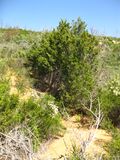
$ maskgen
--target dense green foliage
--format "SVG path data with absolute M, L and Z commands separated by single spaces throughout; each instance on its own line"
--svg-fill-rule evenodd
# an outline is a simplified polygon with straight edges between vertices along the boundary
M 120 153 L 120 135 L 119 131 L 117 131 L 113 134 L 113 138 L 110 144 L 109 145 L 109 151 L 108 151 L 112 160 L 114 158 L 117 157 L 115 158 L 119 157 Z
M 16 116 L 19 116 L 21 122 L 19 123 L 23 123 L 31 129 L 34 135 L 36 135 L 41 141 L 42 139 L 51 138 L 49 137 L 55 134 L 59 132 L 57 131 L 60 131 L 60 116 L 57 112 L 56 114 L 53 107 L 52 109 L 52 105 L 53 103 L 55 107 L 54 101 L 52 96 L 47 95 L 43 97 L 45 98 L 41 98 L 41 99 L 39 102 L 35 102 L 31 99 L 27 102 L 22 105 L 23 106 L 19 108 L 19 114 Z
M 0 114 L 1 112 L 0 121 L 0 131 L 6 131 L 4 130 L 8 131 L 10 128 L 11 126 L 12 128 L 12 123 L 14 123 L 14 122 L 13 118 L 15 113 L 14 112 L 16 109 L 16 107 L 18 103 L 18 98 L 15 96 L 14 95 L 10 96 L 8 90 L 9 92 L 9 89 L 8 82 L 3 82 L 5 81 L 1 82 L 0 83 Z
M 29 100 L 25 102 L 21 102 L 19 101 L 19 97 L 16 95 L 9 95 L 9 89 L 8 82 L 0 82 L 0 114 L 1 112 L 0 121 L 0 132 L 7 132 L 17 126 L 23 126 L 23 130 L 25 128 L 27 128 L 32 132 L 33 136 L 33 142 L 37 142 L 37 143 L 43 140 L 44 139 L 49 138 L 59 132 L 62 126 L 61 127 L 60 120 L 60 115 L 57 113 L 55 113 L 55 109 L 58 107 L 55 104 L 54 99 L 52 96 L 46 95 L 42 98 L 40 100 L 36 101 L 33 99 L 29 99 Z
M 72 107 L 76 107 L 80 106 L 81 101 L 87 99 L 88 91 L 92 90 L 94 86 L 94 73 L 97 66 L 96 59 L 97 53 L 98 55 L 97 41 L 95 37 L 88 33 L 86 29 L 85 23 L 79 19 L 71 24 L 66 21 L 62 20 L 57 28 L 50 32 L 45 33 L 42 37 L 40 44 L 34 44 L 32 48 L 28 54 L 28 65 L 32 67 L 33 76 L 36 77 L 38 86 L 42 91 L 48 91 L 54 95 L 63 102 L 65 106 Z

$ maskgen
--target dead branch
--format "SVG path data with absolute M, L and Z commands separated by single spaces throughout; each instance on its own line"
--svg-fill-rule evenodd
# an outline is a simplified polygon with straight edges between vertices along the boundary
M 25 134 L 21 131 L 21 127 L 16 127 L 13 129 L 8 133 L 7 134 L 0 132 L 0 159 L 3 160 L 33 160 L 33 156 L 34 156 L 33 152 L 33 148 L 32 143 L 30 138 L 25 136 Z
M 97 107 L 96 105 L 96 109 L 94 112 L 93 107 L 93 102 L 94 102 L 92 94 L 90 92 L 90 106 L 85 107 L 87 106 L 84 104 L 82 104 L 85 109 L 92 114 L 95 119 L 95 121 L 93 125 L 91 126 L 90 131 L 88 137 L 84 140 L 83 141 L 82 136 L 81 134 L 79 138 L 80 140 L 80 145 L 81 149 L 80 152 L 80 156 L 84 159 L 86 159 L 86 151 L 89 146 L 94 140 L 95 134 L 97 129 L 98 129 L 101 122 L 103 118 L 103 114 L 101 110 L 101 106 L 99 98 L 97 99 L 98 105 Z M 101 156 L 98 158 L 101 159 Z

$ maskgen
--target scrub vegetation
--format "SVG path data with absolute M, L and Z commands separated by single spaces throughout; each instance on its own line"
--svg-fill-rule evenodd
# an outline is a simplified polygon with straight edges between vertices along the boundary
M 112 159 L 115 157 L 120 156 L 120 133 L 119 129 L 120 125 L 120 38 L 101 36 L 94 35 L 88 32 L 86 24 L 79 17 L 77 20 L 70 23 L 65 20 L 61 20 L 58 26 L 50 31 L 35 32 L 17 28 L 0 28 L 0 158 L 16 159 L 35 159 L 34 153 L 38 151 L 41 144 L 59 135 L 64 134 L 65 128 L 62 121 L 72 116 L 77 115 L 77 123 L 83 124 L 90 128 L 97 130 L 102 129 L 106 130 L 112 137 L 111 141 L 105 145 L 106 155 L 98 155 L 98 159 Z M 93 139 L 91 138 L 80 142 L 80 146 L 73 145 L 72 152 L 67 155 L 63 155 L 64 158 L 72 160 L 81 160 L 94 159 L 86 154 L 86 148 Z M 7 147 L 8 140 L 12 147 Z M 85 118 L 88 119 L 84 122 L 83 122 Z

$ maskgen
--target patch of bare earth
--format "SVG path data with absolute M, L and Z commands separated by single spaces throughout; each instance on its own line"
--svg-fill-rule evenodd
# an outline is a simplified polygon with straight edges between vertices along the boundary
M 65 134 L 61 137 L 53 138 L 55 139 L 50 140 L 44 144 L 42 146 L 38 154 L 36 155 L 38 156 L 40 160 L 47 160 L 60 159 L 62 160 L 64 155 L 69 155 L 72 149 L 72 145 L 75 144 L 78 146 L 80 146 L 80 141 L 82 140 L 86 140 L 89 136 L 90 133 L 93 133 L 94 135 L 94 137 L 92 141 L 87 148 L 87 153 L 91 155 L 91 157 L 94 151 L 94 154 L 106 154 L 106 152 L 103 148 L 104 145 L 111 140 L 111 136 L 104 130 L 100 129 L 94 130 L 96 129 L 89 129 L 80 127 L 79 123 L 77 122 L 76 124 L 74 116 L 66 121 L 63 121 L 63 123 L 66 128 Z
M 9 80 L 10 86 L 10 95 L 14 95 L 12 94 L 17 95 L 18 95 L 20 100 L 23 101 L 25 101 L 32 97 L 36 98 L 34 99 L 39 99 L 39 98 L 44 96 L 44 93 L 36 91 L 36 90 L 32 88 L 28 85 L 29 86 L 25 86 L 24 91 L 20 93 L 18 88 L 17 87 L 17 83 L 19 83 L 20 79 L 21 81 L 20 77 L 18 77 L 16 73 L 14 71 L 8 70 L 6 75 L 6 79 Z

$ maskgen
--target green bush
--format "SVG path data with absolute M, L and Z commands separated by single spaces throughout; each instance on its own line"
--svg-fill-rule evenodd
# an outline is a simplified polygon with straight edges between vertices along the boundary
M 111 80 L 109 84 L 105 87 L 107 88 L 102 89 L 99 96 L 100 97 L 101 105 L 102 108 L 101 109 L 103 110 L 104 114 L 104 123 L 105 121 L 106 120 L 108 124 L 108 120 L 110 124 L 111 123 L 113 124 L 111 125 L 117 126 L 119 125 L 120 117 L 120 96 L 119 94 L 120 86 L 118 82 L 120 81 L 117 79 L 113 79 L 115 80 Z
M 20 119 L 21 123 L 23 123 L 30 128 L 31 128 L 32 131 L 40 140 L 48 138 L 53 135 L 57 133 L 60 129 L 60 115 L 56 113 L 54 113 L 54 109 L 52 109 L 50 105 L 49 106 L 48 101 L 43 98 L 39 103 L 37 102 L 35 102 L 31 99 L 26 102 L 22 105 L 22 109 L 21 106 L 19 111 L 20 115 Z
M 117 159 L 118 158 L 119 160 L 120 154 L 120 134 L 118 130 L 116 129 L 114 133 L 113 132 L 113 137 L 112 141 L 108 144 L 108 151 L 110 158 L 108 158 L 112 160 L 113 159 Z
M 77 145 L 72 145 L 72 150 L 71 154 L 69 158 L 71 160 L 85 160 L 85 159 L 82 154 L 81 151 L 80 147 L 75 146 Z
M 7 132 L 17 126 L 23 126 L 23 130 L 28 134 L 24 128 L 28 128 L 32 133 L 33 136 L 32 137 L 33 143 L 35 144 L 43 140 L 43 139 L 47 139 L 58 133 L 60 131 L 61 131 L 62 126 L 60 122 L 60 116 L 58 112 L 54 97 L 53 97 L 49 95 L 42 96 L 44 97 L 39 99 L 41 100 L 30 99 L 26 102 L 23 102 L 19 101 L 19 97 L 15 95 L 9 95 L 9 83 L 4 81 L 5 82 L 0 82 L 0 115 L 1 113 L 0 120 L 0 132 Z
M 0 131 L 3 132 L 7 131 L 13 128 L 11 127 L 14 126 L 15 126 L 14 117 L 17 107 L 19 103 L 19 100 L 17 96 L 13 95 L 9 95 L 9 82 L 3 81 L 1 82 L 0 83 L 0 115 L 1 113 L 0 120 Z
M 36 78 L 37 86 L 43 91 L 47 91 L 51 93 L 64 103 L 65 106 L 75 108 L 80 107 L 80 102 L 88 98 L 88 91 L 92 90 L 94 86 L 94 74 L 97 67 L 96 57 L 98 53 L 97 44 L 98 43 L 95 37 L 88 33 L 85 23 L 79 19 L 71 24 L 66 21 L 62 20 L 57 28 L 50 32 L 46 32 L 42 37 L 40 44 L 35 43 L 30 51 L 27 56 L 28 58 L 28 64 L 31 68 L 34 78 Z
M 61 131 L 62 127 L 59 113 L 56 113 L 55 110 L 55 105 L 53 100 L 54 98 L 48 95 L 44 96 L 46 97 L 40 98 L 42 99 L 38 102 L 32 99 L 30 99 L 26 102 L 20 105 L 19 106 L 17 109 L 17 113 L 14 117 L 14 121 L 19 124 L 25 126 L 30 129 L 30 130 L 34 136 L 32 138 L 34 145 L 35 149 L 36 149 L 38 144 L 44 139 L 48 139 L 48 138 L 52 137 Z

